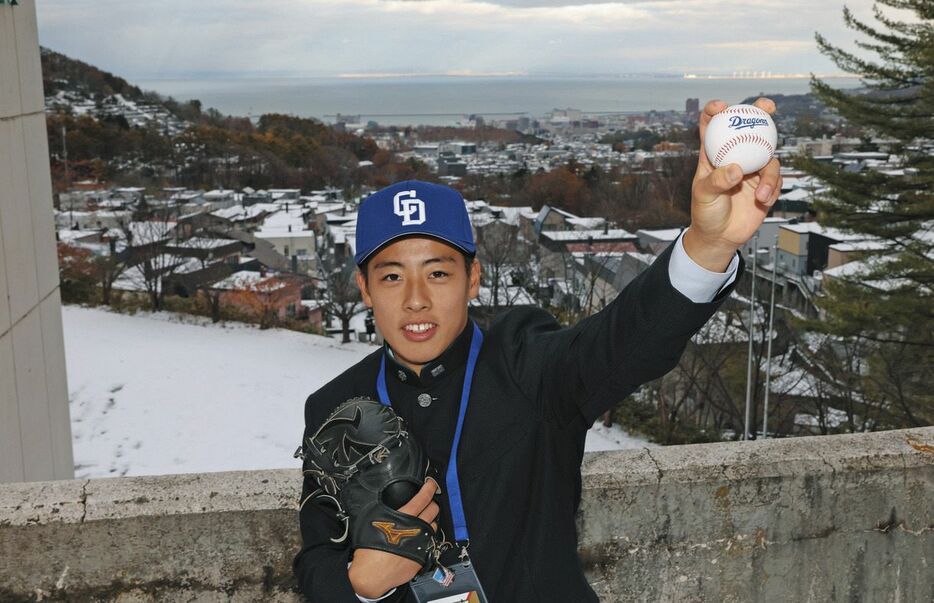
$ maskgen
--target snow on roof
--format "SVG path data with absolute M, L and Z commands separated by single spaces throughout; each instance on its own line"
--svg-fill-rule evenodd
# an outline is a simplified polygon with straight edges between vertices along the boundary
M 474 226 L 481 227 L 496 221 L 500 219 L 489 213 L 474 213 L 469 216 L 471 222 Z
M 177 265 L 172 269 L 172 273 L 185 274 L 197 271 L 205 268 L 205 264 L 197 258 L 191 257 L 185 257 L 180 259 L 183 259 L 183 263 Z
M 327 215 L 326 220 L 329 224 L 334 223 L 341 224 L 345 224 L 351 221 L 355 223 L 357 219 L 358 213 L 355 211 L 349 211 L 339 214 L 331 214 Z
M 720 311 L 714 314 L 694 336 L 691 340 L 698 345 L 749 342 L 748 331 L 734 317 L 730 317 L 724 312 Z M 764 334 L 755 329 L 753 339 L 757 342 L 764 340 Z M 777 332 L 772 330 L 773 338 Z
M 576 217 L 574 218 L 568 218 L 567 222 L 584 230 L 596 229 L 601 227 L 606 221 L 606 219 L 601 217 Z
M 542 231 L 541 235 L 551 240 L 564 242 L 571 241 L 587 241 L 591 239 L 596 241 L 603 240 L 615 240 L 627 238 L 635 238 L 635 235 L 623 229 L 609 229 L 605 231 L 601 229 L 593 230 L 546 231 Z
M 63 230 L 57 230 L 59 241 L 65 243 L 70 243 L 82 238 L 89 237 L 99 236 L 103 233 L 101 229 L 87 230 L 82 230 L 65 229 Z
M 643 235 L 651 237 L 661 241 L 674 241 L 680 233 L 682 229 L 678 228 L 671 228 L 669 229 L 641 229 L 637 230 L 636 235 Z
M 238 242 L 238 241 L 231 239 L 208 238 L 200 237 L 193 237 L 186 240 L 175 243 L 170 243 L 167 247 L 185 248 L 208 249 L 216 248 L 226 246 Z
M 889 291 L 917 285 L 915 281 L 897 276 L 893 276 L 881 278 L 870 278 L 878 275 L 873 272 L 894 261 L 896 257 L 875 257 L 864 260 L 852 261 L 834 268 L 822 271 L 822 276 L 861 283 L 869 287 L 882 291 Z M 919 288 L 922 293 L 931 294 L 931 288 L 922 285 Z
M 824 421 L 828 428 L 836 428 L 848 421 L 848 416 L 846 412 L 832 407 L 827 407 L 824 414 Z M 803 413 L 798 413 L 794 415 L 794 422 L 796 426 L 817 428 L 820 424 L 819 418 L 809 414 Z
M 519 306 L 539 306 L 538 302 L 523 288 L 518 286 L 502 286 L 498 292 L 498 301 L 500 305 Z M 491 288 L 486 286 L 481 286 L 477 298 L 471 300 L 470 304 L 474 306 L 491 306 L 493 303 L 493 292 Z
M 331 201 L 329 202 L 318 202 L 316 210 L 316 214 L 325 214 L 340 211 L 346 211 L 346 204 L 342 201 Z
M 822 270 L 822 276 L 827 277 L 845 279 L 856 279 L 867 276 L 878 266 L 886 261 L 881 258 L 870 258 L 872 259 L 852 261 L 830 269 Z
M 132 236 L 132 244 L 135 246 L 162 241 L 170 236 L 176 225 L 176 222 L 152 221 L 144 221 L 142 222 L 130 222 L 128 229 Z
M 800 234 L 814 233 L 840 241 L 852 241 L 865 239 L 867 235 L 848 232 L 836 228 L 823 226 L 817 222 L 801 222 L 796 224 L 781 224 L 780 228 L 785 229 Z
M 125 206 L 128 202 L 125 200 L 114 198 L 103 200 L 97 202 L 98 208 L 116 208 Z
M 578 216 L 567 211 L 551 206 L 545 205 L 542 209 L 540 213 L 543 217 L 547 215 L 548 211 L 553 211 L 566 218 L 577 218 Z
M 801 222 L 794 224 L 784 224 L 779 227 L 800 234 L 815 232 L 819 233 L 823 231 L 823 227 L 817 222 Z
M 211 215 L 234 221 L 247 220 L 255 217 L 268 210 L 259 206 L 263 204 L 256 204 L 248 206 L 236 205 L 227 208 L 219 209 L 211 212 Z
M 889 242 L 880 240 L 860 240 L 856 241 L 850 241 L 831 244 L 829 248 L 841 252 L 864 251 L 875 251 L 888 249 L 891 245 Z
M 260 203 L 256 203 L 249 206 L 251 208 L 258 208 L 269 213 L 273 213 L 281 211 L 284 211 L 284 207 L 277 203 L 266 203 L 262 202 Z
M 624 255 L 628 255 L 641 262 L 647 265 L 651 265 L 655 260 L 657 256 L 649 253 L 645 253 L 629 251 L 624 253 Z
M 118 290 L 144 292 L 150 289 L 160 290 L 163 278 L 156 276 L 149 276 L 148 281 L 144 268 L 144 264 L 138 264 L 128 268 L 122 272 L 119 278 L 114 282 L 113 287 Z M 155 271 L 167 273 L 176 272 L 188 272 L 201 268 L 201 262 L 194 258 L 187 258 L 166 254 L 160 254 L 150 259 L 150 265 Z M 197 264 L 196 268 L 193 263 Z
M 184 191 L 175 193 L 170 196 L 170 200 L 175 201 L 190 201 L 198 198 L 203 197 L 204 193 L 201 191 L 189 191 L 188 190 Z
M 291 208 L 288 211 L 280 210 L 265 219 L 260 229 L 254 235 L 260 238 L 290 236 L 312 236 L 314 232 L 306 228 L 302 214 L 303 211 L 301 207 Z
M 795 188 L 790 191 L 779 196 L 779 200 L 788 201 L 802 201 L 811 199 L 814 193 L 804 188 Z
M 236 192 L 234 190 L 224 189 L 216 189 L 204 193 L 204 198 L 209 200 L 214 199 L 220 199 L 233 196 Z
M 248 271 L 237 272 L 214 284 L 211 288 L 231 291 L 244 290 L 258 290 L 269 292 L 283 288 L 287 285 L 274 275 L 264 275 L 258 272 Z

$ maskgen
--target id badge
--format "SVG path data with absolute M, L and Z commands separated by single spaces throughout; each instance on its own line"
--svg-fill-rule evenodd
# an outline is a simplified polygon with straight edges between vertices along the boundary
M 468 557 L 453 563 L 448 566 L 440 566 L 419 575 L 411 581 L 410 587 L 418 603 L 488 603 L 473 566 Z

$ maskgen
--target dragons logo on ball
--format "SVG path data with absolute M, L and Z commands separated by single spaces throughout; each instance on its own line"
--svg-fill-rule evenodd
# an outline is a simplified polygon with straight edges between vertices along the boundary
M 729 128 L 739 130 L 749 128 L 754 128 L 758 126 L 767 126 L 769 122 L 767 119 L 761 118 L 744 118 L 740 116 L 731 116 L 729 119 Z

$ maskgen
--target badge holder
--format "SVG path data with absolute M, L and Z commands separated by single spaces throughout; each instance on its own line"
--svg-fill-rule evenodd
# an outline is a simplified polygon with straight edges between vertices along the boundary
M 455 542 L 462 546 L 459 559 L 448 565 L 443 565 L 438 557 L 434 568 L 416 576 L 410 583 L 410 587 L 418 603 L 489 603 L 468 554 L 469 536 L 462 501 L 457 469 L 457 452 L 467 409 L 474 371 L 483 340 L 482 333 L 477 325 L 473 322 L 473 332 L 464 381 L 446 477 L 447 490 L 455 532 Z M 385 354 L 382 359 L 377 380 L 377 390 L 380 402 L 387 406 L 391 406 L 385 381 Z
M 461 551 L 460 560 L 448 566 L 438 563 L 434 569 L 425 572 L 415 577 L 410 583 L 410 587 L 418 603 L 489 603 L 467 553 L 466 545 Z

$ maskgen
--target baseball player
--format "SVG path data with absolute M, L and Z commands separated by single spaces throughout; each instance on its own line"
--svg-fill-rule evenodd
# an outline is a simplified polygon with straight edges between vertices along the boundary
M 362 396 L 391 405 L 443 478 L 430 480 L 398 511 L 426 522 L 469 563 L 479 598 L 434 598 L 412 585 L 424 567 L 414 560 L 382 550 L 354 547 L 340 535 L 345 530 L 333 506 L 315 496 L 318 485 L 305 475 L 299 517 L 303 545 L 292 564 L 301 592 L 312 602 L 413 602 L 470 600 L 519 603 L 597 601 L 578 560 L 575 515 L 581 495 L 580 469 L 587 430 L 611 405 L 675 367 L 689 339 L 707 321 L 733 289 L 744 264 L 737 250 L 754 235 L 781 191 L 779 163 L 774 159 L 758 173 L 747 175 L 735 164 L 714 169 L 703 150 L 705 126 L 726 104 L 716 100 L 707 104 L 700 119 L 700 156 L 692 189 L 691 225 L 604 309 L 570 328 L 561 328 L 550 314 L 538 308 L 514 308 L 499 316 L 487 331 L 468 318 L 468 302 L 479 294 L 481 270 L 463 197 L 448 187 L 417 181 L 400 182 L 372 194 L 359 207 L 356 238 L 356 281 L 386 344 L 310 395 L 306 401 L 304 443 L 341 402 Z M 760 98 L 755 105 L 770 113 L 776 111 L 773 101 Z M 387 538 L 405 537 L 389 528 Z

